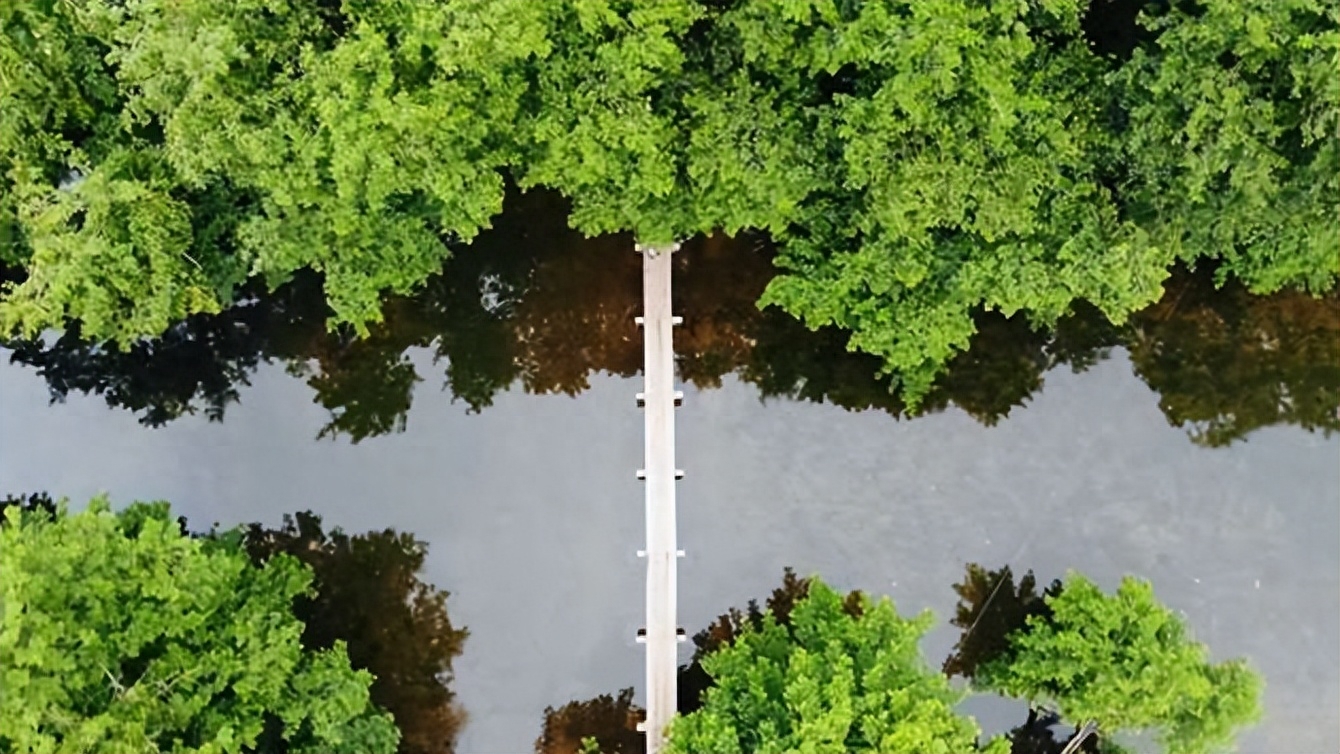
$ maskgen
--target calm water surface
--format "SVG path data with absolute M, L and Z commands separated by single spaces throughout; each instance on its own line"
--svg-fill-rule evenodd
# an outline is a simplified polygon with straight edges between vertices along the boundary
M 1080 316 L 1048 339 L 1001 319 L 983 319 L 983 334 L 931 398 L 927 415 L 909 420 L 863 358 L 845 354 L 831 333 L 812 334 L 751 307 L 767 275 L 766 248 L 710 242 L 688 248 L 676 298 L 688 324 L 677 337 L 687 398 L 678 418 L 680 541 L 688 553 L 680 574 L 681 622 L 692 634 L 728 608 L 768 594 L 787 565 L 845 588 L 891 595 L 904 613 L 931 607 L 943 621 L 951 617 L 965 562 L 1035 571 L 1043 582 L 1077 568 L 1111 589 L 1127 572 L 1147 578 L 1220 659 L 1245 655 L 1266 678 L 1265 720 L 1239 739 L 1242 752 L 1319 752 L 1340 750 L 1340 437 L 1333 433 L 1340 375 L 1337 301 L 1208 292 L 1190 276 L 1169 283 L 1169 297 L 1123 330 Z M 81 501 L 104 489 L 118 502 L 165 498 L 197 528 L 257 521 L 274 527 L 284 514 L 309 509 L 351 533 L 394 527 L 429 543 L 425 579 L 448 591 L 451 619 L 471 631 L 452 683 L 469 718 L 457 742 L 457 752 L 532 751 L 546 708 L 641 684 L 642 652 L 632 639 L 642 612 L 642 488 L 632 472 L 641 466 L 640 343 L 628 320 L 638 306 L 636 264 L 623 239 L 578 240 L 533 208 L 453 261 L 431 294 L 388 303 L 388 324 L 362 344 L 327 335 L 300 296 L 262 298 L 234 320 L 202 322 L 149 350 L 122 357 L 66 345 L 14 351 L 19 363 L 0 365 L 0 491 L 47 491 Z M 1018 706 L 971 699 L 967 706 L 993 732 L 1023 722 Z M 947 655 L 958 631 L 944 627 L 927 638 L 932 663 Z

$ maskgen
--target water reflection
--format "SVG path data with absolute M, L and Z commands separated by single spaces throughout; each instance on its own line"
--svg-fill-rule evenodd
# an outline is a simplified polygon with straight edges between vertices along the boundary
M 1080 732 L 1080 728 L 1060 728 L 1060 718 L 1054 714 L 1030 708 L 1027 719 L 1023 724 L 1011 729 L 1007 734 L 1011 743 L 1011 754 L 1065 754 L 1066 747 L 1074 736 Z M 1103 739 L 1096 735 L 1090 735 L 1082 740 L 1077 749 L 1073 750 L 1074 754 L 1098 754 L 1103 751 Z M 1108 753 L 1122 751 L 1109 744 Z
M 269 530 L 255 523 L 247 527 L 243 543 L 251 558 L 260 564 L 277 553 L 286 553 L 309 565 L 314 573 L 315 596 L 297 600 L 293 611 L 305 625 L 302 642 L 310 650 L 330 648 L 338 639 L 346 642 L 352 667 L 369 670 L 375 677 L 370 692 L 372 701 L 392 714 L 401 733 L 400 754 L 428 754 L 454 751 L 456 739 L 466 717 L 450 688 L 453 658 L 461 653 L 468 631 L 453 626 L 446 611 L 447 594 L 420 579 L 427 547 L 411 535 L 389 529 L 350 536 L 338 529 L 323 533 L 320 517 L 303 511 L 295 517 L 286 515 L 281 527 Z
M 944 662 L 943 671 L 949 675 L 973 679 L 977 667 L 1002 655 L 1008 648 L 1008 635 L 1013 631 L 1023 628 L 1029 616 L 1047 616 L 1048 609 L 1042 597 L 1060 594 L 1061 582 L 1055 579 L 1041 595 L 1036 590 L 1036 579 L 1031 571 L 1025 574 L 1016 588 L 1011 570 L 1008 565 L 989 572 L 977 564 L 971 563 L 966 566 L 965 579 L 953 587 L 959 598 L 955 616 L 950 624 L 963 630 L 951 656 Z
M 519 383 L 526 392 L 575 395 L 587 389 L 593 372 L 632 377 L 641 367 L 641 340 L 632 319 L 640 307 L 640 262 L 626 237 L 585 238 L 566 227 L 567 207 L 556 195 L 535 192 L 511 197 L 495 228 L 458 252 L 416 296 L 387 298 L 382 321 L 365 340 L 325 329 L 326 311 L 317 277 L 301 276 L 272 294 L 253 284 L 244 303 L 215 316 L 195 316 L 156 341 L 144 342 L 123 353 L 94 347 L 80 339 L 77 327 L 51 341 L 12 343 L 11 361 L 36 367 L 57 401 L 74 392 L 95 393 L 154 427 L 195 411 L 220 420 L 261 362 L 277 361 L 306 381 L 331 417 L 319 434 L 360 440 L 405 429 L 416 385 L 424 380 L 406 353 L 412 348 L 429 348 L 443 368 L 444 387 L 473 411 L 489 406 L 497 393 Z M 1082 372 L 1120 346 L 1128 350 L 1136 373 L 1161 396 L 1160 405 L 1171 424 L 1186 428 L 1197 444 L 1227 445 L 1262 426 L 1289 424 L 1328 434 L 1340 426 L 1340 293 L 1317 299 L 1293 291 L 1254 297 L 1233 282 L 1216 290 L 1211 271 L 1178 271 L 1165 283 L 1165 298 L 1118 328 L 1083 304 L 1051 333 L 1038 334 L 1021 318 L 982 313 L 970 349 L 955 358 L 921 408 L 928 413 L 956 405 L 986 425 L 993 425 L 1042 389 L 1044 372 L 1060 364 Z M 754 303 L 773 273 L 766 238 L 695 238 L 676 258 L 676 306 L 689 317 L 675 335 L 678 367 L 684 381 L 700 388 L 716 387 L 732 372 L 766 396 L 831 403 L 853 410 L 879 409 L 897 417 L 907 415 L 893 382 L 876 377 L 877 360 L 845 351 L 846 334 L 832 329 L 811 330 L 776 310 L 759 311 Z
M 645 734 L 637 731 L 637 724 L 645 718 L 645 711 L 633 704 L 633 688 L 625 688 L 616 695 L 605 694 L 589 700 L 570 702 L 557 709 L 550 707 L 545 709 L 542 733 L 535 743 L 536 754 L 578 754 L 583 751 L 582 740 L 593 737 L 598 743 L 601 754 L 641 754 L 646 751 Z
M 461 653 L 469 631 L 453 626 L 446 611 L 447 593 L 420 579 L 427 546 L 410 535 L 389 529 L 350 536 L 339 529 L 324 532 L 320 516 L 304 511 L 294 516 L 285 515 L 281 527 L 268 529 L 256 523 L 245 527 L 241 545 L 258 565 L 279 553 L 292 555 L 313 570 L 313 595 L 296 599 L 293 612 L 304 625 L 302 644 L 308 650 L 326 650 L 342 639 L 346 644 L 351 666 L 374 674 L 370 695 L 375 704 L 392 714 L 401 733 L 399 754 L 440 754 L 453 751 L 466 717 L 451 688 L 453 659 Z M 47 492 L 9 496 L 0 501 L 0 523 L 6 509 L 17 506 L 23 511 L 43 510 L 54 516 L 57 506 Z M 276 728 L 258 750 L 286 750 Z M 185 517 L 177 519 L 184 534 L 189 533 Z
M 8 495 L 0 501 L 0 524 L 5 523 L 5 512 L 12 507 L 18 508 L 20 513 L 24 514 L 40 510 L 49 516 L 55 516 L 57 512 L 57 506 L 52 497 L 46 491 L 28 494 Z

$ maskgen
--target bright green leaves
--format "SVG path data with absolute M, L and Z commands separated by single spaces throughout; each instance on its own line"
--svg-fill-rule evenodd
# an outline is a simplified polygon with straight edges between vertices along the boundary
M 1332 0 L 1208 0 L 1192 10 L 1162 10 L 1146 18 L 1132 54 L 1101 58 L 1090 47 L 1079 18 L 1105 14 L 1106 3 L 1063 0 L 983 3 L 970 0 L 563 0 L 403 0 L 318 3 L 307 0 L 22 2 L 0 10 L 0 261 L 26 266 L 31 281 L 0 299 L 0 327 L 30 333 L 82 318 L 84 337 L 125 341 L 158 334 L 185 315 L 228 305 L 245 275 L 280 283 L 306 267 L 322 272 L 333 320 L 366 333 L 387 293 L 407 293 L 440 268 L 452 242 L 471 240 L 501 208 L 504 179 L 559 190 L 572 201 L 571 225 L 587 234 L 629 232 L 650 244 L 715 230 L 765 229 L 782 243 L 781 274 L 763 297 L 813 326 L 836 324 L 852 332 L 849 347 L 878 355 L 914 408 L 946 361 L 969 343 L 973 309 L 1020 311 L 1047 325 L 1083 298 L 1116 322 L 1155 299 L 1171 262 L 1212 258 L 1259 293 L 1288 285 L 1326 291 L 1340 272 L 1339 80 L 1334 74 L 1340 39 Z M 155 166 L 151 175 L 127 173 L 111 163 L 127 153 Z M 58 186 L 76 171 L 87 184 L 67 197 Z
M 1071 735 L 1050 731 L 1057 716 L 1046 704 L 1059 703 L 1059 716 L 1078 726 L 1093 718 L 1099 726 L 1097 741 L 1087 740 L 1085 751 L 1124 752 L 1111 736 L 1155 727 L 1170 753 L 1207 752 L 1230 743 L 1236 727 L 1256 716 L 1261 680 L 1240 661 L 1208 666 L 1204 647 L 1187 640 L 1181 622 L 1154 599 L 1148 584 L 1129 578 L 1114 597 L 1106 597 L 1082 576 L 1072 574 L 1067 586 L 1056 580 L 1039 597 L 1031 571 L 1016 588 L 1009 567 L 989 572 L 970 564 L 965 584 L 954 587 L 962 599 L 954 624 L 965 631 L 945 669 L 975 682 L 988 677 L 997 685 L 986 687 L 1032 701 L 1026 723 L 980 744 L 977 723 L 953 710 L 968 694 L 951 688 L 945 676 L 926 667 L 919 645 L 933 621 L 928 611 L 914 618 L 901 617 L 887 597 L 876 604 L 859 591 L 843 598 L 816 578 L 796 579 L 790 568 L 762 611 L 754 600 L 746 610 L 731 609 L 694 638 L 694 663 L 680 668 L 681 700 L 688 698 L 689 711 L 674 718 L 667 735 L 670 752 L 697 752 L 845 754 L 852 752 L 934 752 L 945 754 L 1059 751 Z M 627 750 L 632 691 L 626 688 L 617 702 L 609 695 L 548 710 L 538 752 L 592 733 L 598 744 L 582 750 Z
M 1038 322 L 1051 323 L 1077 299 L 1087 299 L 1116 322 L 1155 299 L 1173 259 L 1222 258 L 1257 291 L 1292 284 L 1325 291 L 1340 269 L 1340 227 L 1335 222 L 1340 169 L 1335 133 L 1340 87 L 1333 73 L 1339 35 L 1320 3 L 1224 2 L 1195 17 L 1174 13 L 1153 23 L 1161 35 L 1114 75 L 1075 38 L 1080 7 L 1070 2 L 984 8 L 962 3 L 868 3 L 834 21 L 832 13 L 817 11 L 808 18 L 778 9 L 791 3 L 754 3 L 743 32 L 753 56 L 830 71 L 849 66 L 850 91 L 837 94 L 831 137 L 842 155 L 842 191 L 803 208 L 782 249 L 783 271 L 763 297 L 815 326 L 833 323 L 853 331 L 850 347 L 880 355 L 914 406 L 948 357 L 968 344 L 973 307 L 1027 312 Z
M 1055 704 L 1063 718 L 1078 722 L 1094 718 L 1106 729 L 1153 729 L 1171 754 L 1206 752 L 1230 746 L 1236 729 L 1260 717 L 1261 679 L 1239 659 L 1211 666 L 1206 647 L 1189 639 L 1182 621 L 1156 600 L 1148 582 L 1126 578 L 1113 596 L 1104 595 L 1094 584 L 1078 574 L 1069 575 L 1059 595 L 1045 597 L 1051 616 L 1029 616 L 1027 629 L 1012 633 L 1007 655 L 978 667 L 977 680 L 984 686 L 1008 695 Z
M 221 302 L 217 292 L 229 276 L 227 270 L 206 270 L 191 256 L 193 236 L 191 206 L 171 195 L 152 154 L 114 153 L 89 175 L 83 176 L 26 203 L 21 214 L 32 249 L 26 281 L 5 291 L 8 295 L 0 306 L 0 330 L 15 331 L 29 338 L 47 328 L 60 328 L 68 318 L 81 320 L 89 331 L 127 344 L 145 332 L 160 332 L 193 312 L 218 312 Z
M 742 71 L 723 83 L 720 89 L 710 88 L 685 100 L 693 122 L 686 156 L 687 174 L 694 191 L 696 208 L 695 229 L 706 233 L 718 228 L 731 236 L 748 227 L 782 232 L 814 184 L 813 152 L 805 127 L 807 119 L 797 106 L 755 84 Z
M 1124 193 L 1133 210 L 1148 218 L 1149 231 L 1185 259 L 1206 257 L 1224 260 L 1223 273 L 1239 275 L 1254 292 L 1271 292 L 1285 285 L 1303 286 L 1315 293 L 1331 288 L 1340 272 L 1340 227 L 1335 220 L 1340 208 L 1340 80 L 1335 75 L 1340 42 L 1335 3 L 1321 0 L 1214 0 L 1201 4 L 1195 15 L 1176 9 L 1142 19 L 1159 36 L 1145 49 L 1138 49 L 1116 77 L 1130 122 L 1122 135 L 1131 171 Z
M 304 654 L 302 670 L 294 676 L 286 692 L 289 704 L 277 714 L 289 730 L 297 732 L 289 738 L 293 754 L 362 754 L 366 752 L 395 752 L 400 736 L 390 717 L 370 704 L 368 689 L 373 679 L 366 670 L 351 671 L 345 643 L 338 640 L 331 649 Z
M 103 134 L 115 125 L 116 85 L 100 63 L 106 48 L 80 31 L 91 21 L 75 3 L 36 4 L 32 3 L 6 3 L 0 10 L 0 128 L 0 264 L 25 264 L 31 253 L 19 215 L 25 198 L 61 181 L 71 163 L 87 166 L 89 159 L 97 159 L 105 141 Z M 74 133 L 82 136 L 75 144 Z
M 255 745 L 269 714 L 285 722 L 284 737 L 297 751 L 394 751 L 398 735 L 389 717 L 369 705 L 367 672 L 352 672 L 342 646 L 316 654 L 304 653 L 299 643 L 303 625 L 292 616 L 292 599 L 310 586 L 310 572 L 290 557 L 274 557 L 262 568 L 253 567 L 234 539 L 203 541 L 184 536 L 164 505 L 136 505 L 114 516 L 103 499 L 95 499 L 85 512 L 68 516 L 63 508 L 53 520 L 40 513 L 21 515 L 13 508 L 0 530 L 0 606 L 0 738 L 17 750 L 60 751 L 197 751 L 236 752 Z
M 668 242 L 685 233 L 690 207 L 678 180 L 681 133 L 676 123 L 677 113 L 658 96 L 660 89 L 681 76 L 684 59 L 680 39 L 701 12 L 691 0 L 583 0 L 552 11 L 553 52 L 535 63 L 533 105 L 523 123 L 522 156 L 516 170 L 522 186 L 543 185 L 558 189 L 573 200 L 572 225 L 590 235 L 631 229 L 646 242 Z
M 350 7 L 336 30 L 303 4 L 266 4 L 249 13 L 208 3 L 176 4 L 142 15 L 141 28 L 124 50 L 124 78 L 143 90 L 132 106 L 163 121 L 167 150 L 186 179 L 199 180 L 218 173 L 259 197 L 257 211 L 238 231 L 238 242 L 254 262 L 251 269 L 277 284 L 304 266 L 323 271 L 334 320 L 360 326 L 380 318 L 380 296 L 387 291 L 405 293 L 441 267 L 450 239 L 469 239 L 501 209 L 502 179 L 497 170 L 514 149 L 512 132 L 524 83 L 519 62 L 546 48 L 541 12 L 533 3 L 450 3 L 406 0 Z M 279 23 L 277 28 L 255 29 L 260 22 Z M 182 48 L 211 51 L 182 54 Z
M 869 3 L 849 20 L 831 24 L 832 34 L 806 34 L 812 67 L 847 70 L 851 86 L 835 95 L 827 137 L 840 157 L 838 181 L 825 200 L 807 203 L 788 235 L 779 262 L 785 271 L 763 297 L 816 326 L 833 323 L 853 331 L 850 347 L 882 356 L 887 370 L 899 376 L 908 402 L 916 404 L 949 356 L 966 346 L 973 329 L 968 313 L 974 308 L 1027 309 L 1043 321 L 1056 319 L 1075 298 L 1088 298 L 1117 317 L 1157 297 L 1166 259 L 1119 220 L 1109 192 L 1100 187 L 1094 160 L 1106 140 L 1100 128 L 1101 72 L 1079 41 L 1035 41 L 1041 33 L 1060 34 L 1076 27 L 1079 9 L 1076 3 L 1053 3 L 1041 17 L 1027 5 L 992 8 L 946 0 L 934 3 Z M 1040 29 L 1024 25 L 1036 17 L 1045 19 Z
M 499 169 L 516 155 L 519 100 L 527 88 L 525 62 L 548 51 L 546 10 L 537 3 L 421 0 L 351 5 L 335 13 L 304 2 L 257 0 L 227 6 L 190 0 L 177 3 L 85 4 L 79 18 L 64 25 L 60 41 L 100 50 L 92 59 L 104 88 L 97 137 L 143 154 L 159 153 L 154 186 L 162 204 L 181 203 L 164 232 L 148 237 L 80 236 L 80 256 L 121 260 L 87 286 L 138 290 L 144 281 L 125 270 L 153 262 L 155 281 L 164 281 L 164 258 L 190 257 L 198 269 L 217 271 L 205 285 L 184 278 L 153 294 L 154 314 L 85 320 L 86 335 L 123 341 L 161 333 L 172 320 L 230 301 L 236 274 L 262 274 L 275 285 L 305 267 L 323 272 L 334 321 L 362 326 L 380 318 L 380 296 L 387 292 L 405 293 L 441 267 L 449 241 L 472 238 L 501 208 L 503 181 Z M 73 160 L 83 143 L 42 149 L 27 133 L 48 134 L 61 128 L 62 111 L 44 112 L 58 79 L 43 91 L 2 94 L 34 100 L 24 133 L 2 135 L 0 147 L 38 206 L 20 208 L 7 192 L 3 211 L 24 222 L 4 222 L 5 259 L 26 259 L 25 247 L 62 248 L 33 263 L 31 274 L 73 255 L 59 217 L 42 222 L 42 196 L 74 167 L 91 177 L 104 169 L 101 152 L 88 165 Z M 73 288 L 92 272 L 88 266 L 62 263 L 5 305 L 3 325 L 29 332 L 58 325 L 106 302 L 80 303 Z M 134 214 L 105 184 L 90 179 L 83 190 L 91 204 L 112 206 L 109 215 Z M 19 59 L 26 26 L 7 24 L 3 61 Z M 194 200 L 197 193 L 219 193 L 223 186 L 238 200 L 223 208 Z M 187 228 L 228 228 L 225 236 L 193 239 Z M 206 302 L 197 287 L 217 299 Z
M 819 185 L 814 120 L 795 72 L 746 66 L 728 14 L 718 18 L 693 2 L 574 2 L 567 13 L 554 14 L 554 52 L 536 63 L 533 115 L 527 120 L 523 157 L 514 168 L 524 186 L 543 185 L 559 189 L 573 201 L 572 225 L 587 234 L 631 231 L 644 242 L 657 243 L 716 230 L 734 233 L 747 227 L 782 231 L 793 220 L 799 204 Z
M 932 622 L 929 613 L 910 620 L 899 616 L 887 598 L 876 605 L 864 598 L 852 610 L 837 593 L 814 578 L 809 584 L 808 595 L 796 603 L 786 625 L 780 625 L 769 611 L 758 628 L 748 624 L 733 642 L 703 657 L 702 665 L 713 680 L 702 708 L 673 722 L 669 749 L 676 752 L 850 752 L 854 751 L 954 753 L 977 751 L 978 726 L 952 710 L 963 696 L 950 688 L 946 679 L 926 666 L 917 644 Z M 1009 745 L 1003 739 L 992 741 L 985 751 L 1005 752 Z

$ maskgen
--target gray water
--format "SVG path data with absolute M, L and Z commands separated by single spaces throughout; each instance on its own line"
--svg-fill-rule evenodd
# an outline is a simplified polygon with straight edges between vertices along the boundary
M 1238 739 L 1241 752 L 1336 752 L 1340 746 L 1340 434 L 1328 438 L 1291 426 L 1266 427 L 1225 448 L 1199 447 L 1160 413 L 1157 400 L 1120 351 L 1082 375 L 1054 369 L 1028 405 L 989 429 L 955 408 L 912 421 L 787 400 L 760 402 L 756 390 L 728 375 L 721 389 L 687 391 L 678 419 L 680 543 L 687 551 L 679 578 L 681 622 L 692 634 L 724 610 L 770 593 L 787 565 L 839 587 L 891 595 L 904 614 L 931 607 L 943 622 L 951 616 L 965 561 L 1037 572 L 1040 584 L 1076 568 L 1110 590 L 1127 572 L 1152 580 L 1159 598 L 1184 615 L 1217 659 L 1245 655 L 1266 678 L 1265 719 Z M 473 415 L 428 383 L 419 385 L 406 431 L 351 443 L 314 437 L 329 418 L 305 385 L 275 365 L 262 365 L 222 424 L 191 415 L 156 430 L 83 394 L 49 406 L 47 386 L 31 369 L 0 364 L 0 491 L 47 491 L 80 502 L 105 489 L 119 505 L 135 499 L 166 499 L 197 528 L 254 521 L 277 526 L 283 514 L 308 508 L 351 533 L 394 526 L 430 543 L 424 579 L 449 592 L 452 621 L 471 630 L 453 684 L 469 716 L 457 752 L 531 752 L 546 708 L 641 684 L 642 648 L 632 641 L 642 610 L 642 488 L 632 472 L 641 465 L 642 417 L 633 400 L 641 380 L 597 375 L 578 398 L 504 392 L 492 407 Z M 993 733 L 1023 721 L 1017 706 L 971 700 L 965 705 Z M 944 627 L 927 638 L 927 656 L 938 664 L 958 634 Z M 413 351 L 420 373 L 429 373 L 425 351 Z

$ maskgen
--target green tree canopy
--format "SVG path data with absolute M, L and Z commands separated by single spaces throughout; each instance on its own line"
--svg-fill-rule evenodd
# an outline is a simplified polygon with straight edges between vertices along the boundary
M 1060 754 L 1090 719 L 1099 726 L 1076 750 L 1088 754 L 1121 754 L 1126 751 L 1112 736 L 1144 729 L 1181 726 L 1178 736 L 1164 738 L 1168 751 L 1207 750 L 1230 744 L 1235 728 L 1253 720 L 1261 680 L 1236 660 L 1192 682 L 1205 648 L 1178 638 L 1169 611 L 1146 593 L 1135 600 L 1098 597 L 1108 621 L 1090 621 L 1099 628 L 1057 639 L 1037 629 L 1063 621 L 1052 608 L 1069 584 L 1092 601 L 1092 584 L 1078 574 L 1052 584 L 1039 595 L 1031 571 L 1016 585 L 1009 567 L 989 571 L 969 563 L 964 581 L 954 587 L 961 600 L 954 622 L 964 632 L 941 675 L 930 671 L 919 655 L 918 640 L 931 621 L 927 612 L 913 619 L 900 618 L 886 598 L 876 605 L 858 590 L 841 597 L 815 577 L 798 577 L 790 568 L 763 606 L 751 599 L 746 609 L 732 608 L 695 636 L 693 662 L 679 668 L 679 715 L 671 727 L 671 749 L 690 752 L 821 751 L 1008 751 L 1012 754 Z M 644 712 L 631 704 L 632 688 L 547 711 L 537 752 L 578 752 L 588 738 L 597 752 L 645 752 L 645 737 L 632 731 Z M 1109 707 L 1075 705 L 1046 690 L 1049 680 L 1032 677 L 1016 688 L 1001 686 L 999 674 L 1027 675 L 1030 660 L 1017 647 L 1030 641 L 1066 648 L 1069 668 L 1082 675 L 1100 675 L 1103 686 L 1139 695 L 1151 681 L 1181 684 L 1177 692 L 1158 689 L 1140 699 L 1119 700 L 1116 693 L 1099 692 Z M 951 709 L 966 695 L 947 686 L 950 674 L 965 675 L 973 691 L 1003 693 L 1030 700 L 1027 721 L 985 744 L 976 741 L 976 723 Z M 1158 632 L 1164 645 L 1153 648 L 1140 631 Z M 1181 707 L 1166 703 L 1180 692 L 1189 696 Z M 1069 731 L 1054 729 L 1064 720 L 1075 726 Z M 1181 676 L 1166 671 L 1181 662 Z
M 279 556 L 256 568 L 241 549 L 239 534 L 204 539 L 188 537 L 169 515 L 167 503 L 135 504 L 113 515 L 105 498 L 95 498 L 86 510 L 70 516 L 62 503 L 54 516 L 41 507 L 8 506 L 0 533 L 0 606 L 0 751 L 191 751 L 240 752 L 254 749 L 265 732 L 277 732 L 278 745 L 291 752 L 394 752 L 399 735 L 390 717 L 369 701 L 370 673 L 351 669 L 343 641 L 320 651 L 305 651 L 300 642 L 303 625 L 292 613 L 291 600 L 309 589 L 311 572 L 291 557 Z
M 761 298 L 816 326 L 831 324 L 851 333 L 847 346 L 874 354 L 915 404 L 953 353 L 968 346 L 979 307 L 1051 323 L 1077 300 L 1088 300 L 1115 322 L 1156 299 L 1170 263 L 1213 258 L 1260 293 L 1291 284 L 1319 293 L 1337 276 L 1337 83 L 1331 69 L 1340 41 L 1331 0 L 1214 0 L 1153 4 L 1136 22 L 1096 1 L 850 0 L 408 0 L 332 3 L 302 0 L 148 2 L 19 0 L 0 11 L 0 260 L 23 268 L 23 279 L 0 293 L 0 331 L 29 334 L 79 321 L 86 337 L 129 344 L 191 315 L 233 305 L 247 277 L 276 285 L 307 269 L 320 273 L 332 320 L 364 332 L 381 317 L 381 295 L 408 293 L 441 267 L 452 243 L 473 239 L 501 208 L 505 180 L 559 190 L 572 201 L 571 224 L 586 234 L 626 230 L 651 243 L 719 229 L 767 231 L 781 243 L 780 275 Z M 1113 50 L 1092 47 L 1097 36 L 1129 40 Z
M 817 579 L 809 580 L 807 594 L 794 605 L 788 624 L 780 624 L 769 611 L 758 628 L 747 622 L 731 642 L 702 658 L 702 667 L 712 679 L 701 708 L 671 723 L 668 750 L 679 752 L 811 751 L 940 753 L 980 751 L 1007 752 L 1008 741 L 998 737 L 979 749 L 977 723 L 953 710 L 965 694 L 951 689 L 946 678 L 926 665 L 917 645 L 933 620 L 928 612 L 911 619 L 900 617 L 887 597 L 876 604 L 863 596 L 848 601 Z
M 1046 613 L 1027 616 L 1025 628 L 1011 633 L 1006 653 L 976 667 L 975 680 L 983 686 L 1006 695 L 1054 705 L 1062 718 L 1073 721 L 1096 720 L 1106 729 L 1153 730 L 1169 754 L 1203 753 L 1230 747 L 1237 729 L 1260 718 L 1261 678 L 1240 659 L 1210 664 L 1207 647 L 1190 639 L 1181 620 L 1155 599 L 1150 583 L 1127 576 L 1114 595 L 1107 595 L 1082 575 L 1070 573 L 1059 592 L 1045 595 Z

